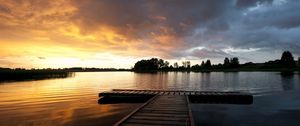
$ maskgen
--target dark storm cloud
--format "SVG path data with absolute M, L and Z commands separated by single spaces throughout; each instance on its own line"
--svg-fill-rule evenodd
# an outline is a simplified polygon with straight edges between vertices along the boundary
M 267 3 L 269 4 L 273 2 L 273 0 L 237 0 L 236 2 L 236 6 L 239 8 L 244 8 L 242 9 L 250 7 L 255 6 L 258 4 Z
M 242 31 L 238 30 L 231 35 L 233 39 L 229 40 L 230 44 L 234 47 L 247 48 L 263 48 L 270 49 L 270 51 L 281 50 L 290 50 L 295 53 L 299 55 L 300 53 L 300 49 L 299 51 L 300 45 L 300 40 L 299 42 L 300 36 L 297 34 L 300 32 L 300 28 L 288 29 L 269 28 L 265 28 L 263 29 L 246 31 Z
M 243 23 L 249 25 L 249 27 L 257 29 L 257 28 L 268 27 L 276 27 L 282 29 L 298 27 L 300 24 L 300 15 L 299 11 L 300 3 L 299 1 L 293 1 L 295 2 L 290 2 L 284 3 L 281 5 L 269 5 L 261 6 L 261 10 L 258 9 L 257 11 L 250 12 L 245 16 L 243 18 Z
M 300 55 L 299 44 L 300 46 L 300 35 L 299 37 L 300 29 L 300 10 L 299 12 L 300 5 L 300 1 L 282 1 L 276 0 L 274 1 L 259 1 L 253 2 L 256 4 L 248 3 L 239 3 L 239 0 L 235 4 L 235 8 L 228 8 L 226 12 L 219 16 L 214 19 L 211 19 L 209 22 L 202 26 L 197 28 L 194 35 L 186 37 L 189 47 L 202 46 L 210 48 L 212 50 L 223 50 L 229 47 L 239 49 L 260 48 L 260 51 L 265 51 L 267 50 L 271 52 L 276 51 L 291 50 L 295 55 Z M 259 53 L 259 51 L 251 52 L 252 53 Z M 214 56 L 207 55 L 209 57 L 214 58 Z M 212 51 L 211 54 L 215 54 Z
M 253 10 L 243 11 L 243 15 L 239 16 L 242 19 L 238 22 L 235 22 L 230 32 L 225 33 L 228 38 L 226 44 L 229 44 L 234 47 L 245 48 L 265 48 L 271 50 L 289 50 L 299 55 L 300 53 L 299 47 L 300 43 L 299 38 L 300 40 L 299 32 L 300 34 L 300 15 L 299 11 L 300 5 L 300 1 L 282 1 L 281 3 L 277 3 L 274 0 L 272 4 L 263 4 Z
M 138 40 L 142 40 L 143 44 L 136 47 L 152 48 L 155 47 L 153 51 L 164 53 L 163 57 L 167 57 L 171 56 L 175 58 L 192 55 L 184 53 L 178 54 L 179 50 L 186 50 L 195 46 L 201 46 L 201 44 L 206 44 L 210 45 L 209 41 L 211 40 L 210 36 L 215 36 L 213 33 L 230 31 L 230 25 L 226 19 L 232 16 L 228 17 L 229 13 L 233 11 L 236 5 L 235 0 L 227 1 L 197 0 L 186 1 L 180 0 L 167 0 L 159 1 L 137 0 L 128 1 L 120 0 L 100 0 L 102 1 L 94 0 L 79 0 L 72 3 L 77 7 L 77 11 L 72 19 L 76 24 L 80 26 L 81 32 L 83 34 L 88 34 L 91 32 L 96 32 L 103 28 L 107 28 L 111 29 L 118 34 L 124 36 L 123 41 L 130 42 Z M 206 29 L 205 34 L 208 34 L 206 41 L 200 42 L 195 38 L 188 40 L 195 35 L 196 36 L 200 36 L 196 34 L 198 28 Z
M 138 51 L 142 47 L 149 50 L 149 52 L 154 51 L 163 57 L 168 56 L 176 58 L 187 56 L 192 56 L 196 57 L 200 55 L 209 58 L 220 57 L 224 55 L 231 55 L 221 51 L 227 48 L 238 49 L 260 48 L 262 50 L 289 50 L 300 55 L 299 47 L 300 19 L 300 1 L 296 0 L 225 0 L 221 1 L 217 0 L 191 0 L 187 1 L 181 0 L 130 0 L 130 2 L 123 0 L 75 0 L 70 2 L 76 9 L 75 13 L 71 16 L 70 21 L 80 27 L 81 34 L 86 35 L 106 29 L 112 30 L 118 37 L 111 38 L 114 41 L 120 41 L 120 43 L 127 43 L 132 46 L 127 48 L 134 48 Z M 196 47 L 205 47 L 205 50 L 191 52 L 187 51 Z M 111 43 L 107 42 L 108 44 L 112 44 L 113 49 L 118 49 L 118 42 Z M 36 2 L 32 2 L 35 4 L 43 4 L 39 7 L 43 7 L 50 3 Z M 10 11 L 0 6 L 0 11 L 6 13 Z
M 192 56 L 203 58 L 221 58 L 228 57 L 229 55 L 223 51 L 221 50 L 215 50 L 201 49 L 197 49 L 192 51 Z
M 102 1 L 94 0 L 89 0 L 87 1 L 78 1 L 74 3 L 78 6 L 78 13 L 74 16 L 74 20 L 81 26 L 82 26 L 83 32 L 88 32 L 91 30 L 96 30 L 100 27 L 106 26 L 112 28 L 117 31 L 117 32 L 133 39 L 138 39 L 150 37 L 149 33 L 172 35 L 178 37 L 182 37 L 192 33 L 194 28 L 204 25 L 213 19 L 218 17 L 222 15 L 222 13 L 226 12 L 227 6 L 231 2 L 223 1 L 199 0 L 186 1 L 178 0 L 149 1 L 143 0 L 133 0 L 129 2 L 122 0 L 100 0 Z M 217 29 L 214 25 L 210 24 L 213 29 Z M 227 29 L 226 25 L 224 28 Z

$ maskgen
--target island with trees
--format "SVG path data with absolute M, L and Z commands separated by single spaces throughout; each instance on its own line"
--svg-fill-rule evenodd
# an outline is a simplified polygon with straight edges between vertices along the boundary
M 167 61 L 162 60 L 164 59 L 153 58 L 146 60 L 141 60 L 135 63 L 135 64 L 132 70 L 136 72 L 146 72 L 167 71 L 186 71 L 201 72 L 222 71 L 227 72 L 248 71 L 300 71 L 300 56 L 296 62 L 291 52 L 285 50 L 282 54 L 281 59 L 279 59 L 272 61 L 268 61 L 264 63 L 257 63 L 249 62 L 242 64 L 240 64 L 238 57 L 229 58 L 225 57 L 223 64 L 212 64 L 210 60 L 202 61 L 202 63 L 200 64 L 191 65 L 191 61 L 183 61 L 181 66 L 176 62 L 172 65 Z

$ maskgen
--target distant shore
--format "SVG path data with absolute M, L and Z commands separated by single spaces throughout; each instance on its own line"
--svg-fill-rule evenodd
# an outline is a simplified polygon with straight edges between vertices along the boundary
M 300 71 L 300 67 L 288 68 L 261 68 L 257 67 L 257 68 L 239 67 L 241 68 L 235 68 L 219 69 L 218 68 L 210 69 L 195 70 L 191 70 L 191 71 L 196 72 L 208 72 L 206 71 L 211 72 L 244 72 L 242 71 L 249 72 L 255 72 L 259 71 L 264 72 L 298 72 Z
M 216 68 L 204 69 L 206 68 L 196 70 L 190 69 L 176 69 L 154 70 L 146 70 L 140 71 L 132 69 L 125 69 L 103 68 L 78 68 L 74 69 L 70 68 L 60 69 L 29 69 L 31 70 L 25 69 L 18 69 L 0 68 L 0 82 L 7 81 L 15 81 L 34 80 L 38 80 L 56 78 L 65 78 L 69 77 L 74 76 L 74 72 L 127 72 L 146 73 L 167 72 L 282 72 L 291 73 L 296 72 L 300 73 L 300 66 L 289 68 L 276 68 L 254 67 L 246 67 L 240 66 L 242 67 L 234 68 Z
M 130 69 L 125 69 L 105 68 L 73 68 L 53 69 L 49 69 L 51 68 L 43 69 L 32 69 L 14 68 L 15 69 L 9 68 L 0 68 L 0 82 L 15 81 L 37 80 L 56 78 L 65 78 L 74 76 L 74 72 L 110 72 L 119 71 L 117 72 L 126 71 L 133 71 Z
M 269 66 L 258 64 L 254 64 L 250 65 L 240 65 L 239 67 L 233 68 L 228 68 L 220 67 L 216 66 L 216 65 L 209 68 L 204 68 L 204 67 L 196 69 L 192 68 L 183 68 L 185 67 L 177 68 L 172 68 L 153 70 L 134 70 L 134 69 L 131 71 L 138 72 L 300 72 L 300 66 L 290 67 L 273 66 Z
M 151 72 L 149 73 L 158 72 L 300 72 L 300 67 L 296 67 L 298 68 L 273 68 L 275 69 L 267 68 L 240 68 L 224 69 L 209 69 L 193 70 L 163 70 L 147 71 L 135 71 L 133 72 L 142 73 L 146 73 Z
M 281 59 L 277 59 L 268 61 L 264 63 L 260 63 L 246 62 L 247 63 L 240 64 L 239 59 L 238 57 L 234 57 L 230 58 L 226 57 L 224 59 L 224 63 L 212 64 L 210 60 L 208 58 L 205 62 L 204 60 L 199 64 L 191 65 L 191 61 L 183 61 L 181 66 L 176 62 L 172 65 L 170 65 L 170 62 L 162 59 L 157 58 L 143 59 L 136 62 L 132 70 L 136 72 L 145 72 L 166 71 L 183 71 L 204 72 L 228 72 L 249 71 L 274 71 L 285 72 L 300 71 L 300 56 L 296 62 L 291 52 L 285 50 L 282 54 Z
M 13 81 L 17 81 L 34 80 L 38 80 L 54 78 L 65 78 L 69 77 L 73 75 L 73 73 L 71 72 L 60 70 L 32 70 L 12 69 L 0 69 L 0 82 Z

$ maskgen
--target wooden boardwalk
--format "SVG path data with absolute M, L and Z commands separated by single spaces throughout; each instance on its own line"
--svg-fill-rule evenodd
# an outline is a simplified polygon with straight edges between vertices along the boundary
M 192 126 L 193 124 L 192 115 L 189 107 L 189 103 L 187 97 L 182 95 L 183 96 L 162 95 L 156 95 L 151 99 L 139 108 L 138 108 L 130 114 L 115 124 L 115 126 L 148 126 L 146 125 L 152 126 L 156 125 L 173 126 Z
M 117 126 L 156 126 L 161 125 L 165 126 L 169 125 L 176 126 L 193 126 L 194 124 L 192 115 L 190 107 L 190 103 L 213 104 L 252 104 L 253 100 L 253 96 L 247 93 L 235 92 L 225 92 L 203 91 L 198 91 L 166 90 L 136 90 L 118 89 L 114 89 L 111 91 L 99 93 L 99 104 L 120 103 L 143 103 L 143 104 L 121 120 L 114 125 Z

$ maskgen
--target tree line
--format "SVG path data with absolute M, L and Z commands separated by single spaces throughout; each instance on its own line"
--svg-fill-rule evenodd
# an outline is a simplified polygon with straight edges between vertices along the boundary
M 236 57 L 231 58 L 225 57 L 223 64 L 219 63 L 220 64 L 212 64 L 210 60 L 203 61 L 199 64 L 191 65 L 191 61 L 183 61 L 180 66 L 178 62 L 176 62 L 171 65 L 170 62 L 158 58 L 144 59 L 137 62 L 135 64 L 133 68 L 133 71 L 181 71 L 193 71 L 220 70 L 241 69 L 239 68 L 250 69 L 262 69 L 271 68 L 269 69 L 276 68 L 293 68 L 300 65 L 300 58 L 299 56 L 297 63 L 294 59 L 293 54 L 288 51 L 284 51 L 282 54 L 281 59 L 280 59 L 273 61 L 269 61 L 262 64 L 261 63 L 257 63 L 249 62 L 242 64 L 240 64 L 239 59 L 240 58 Z

